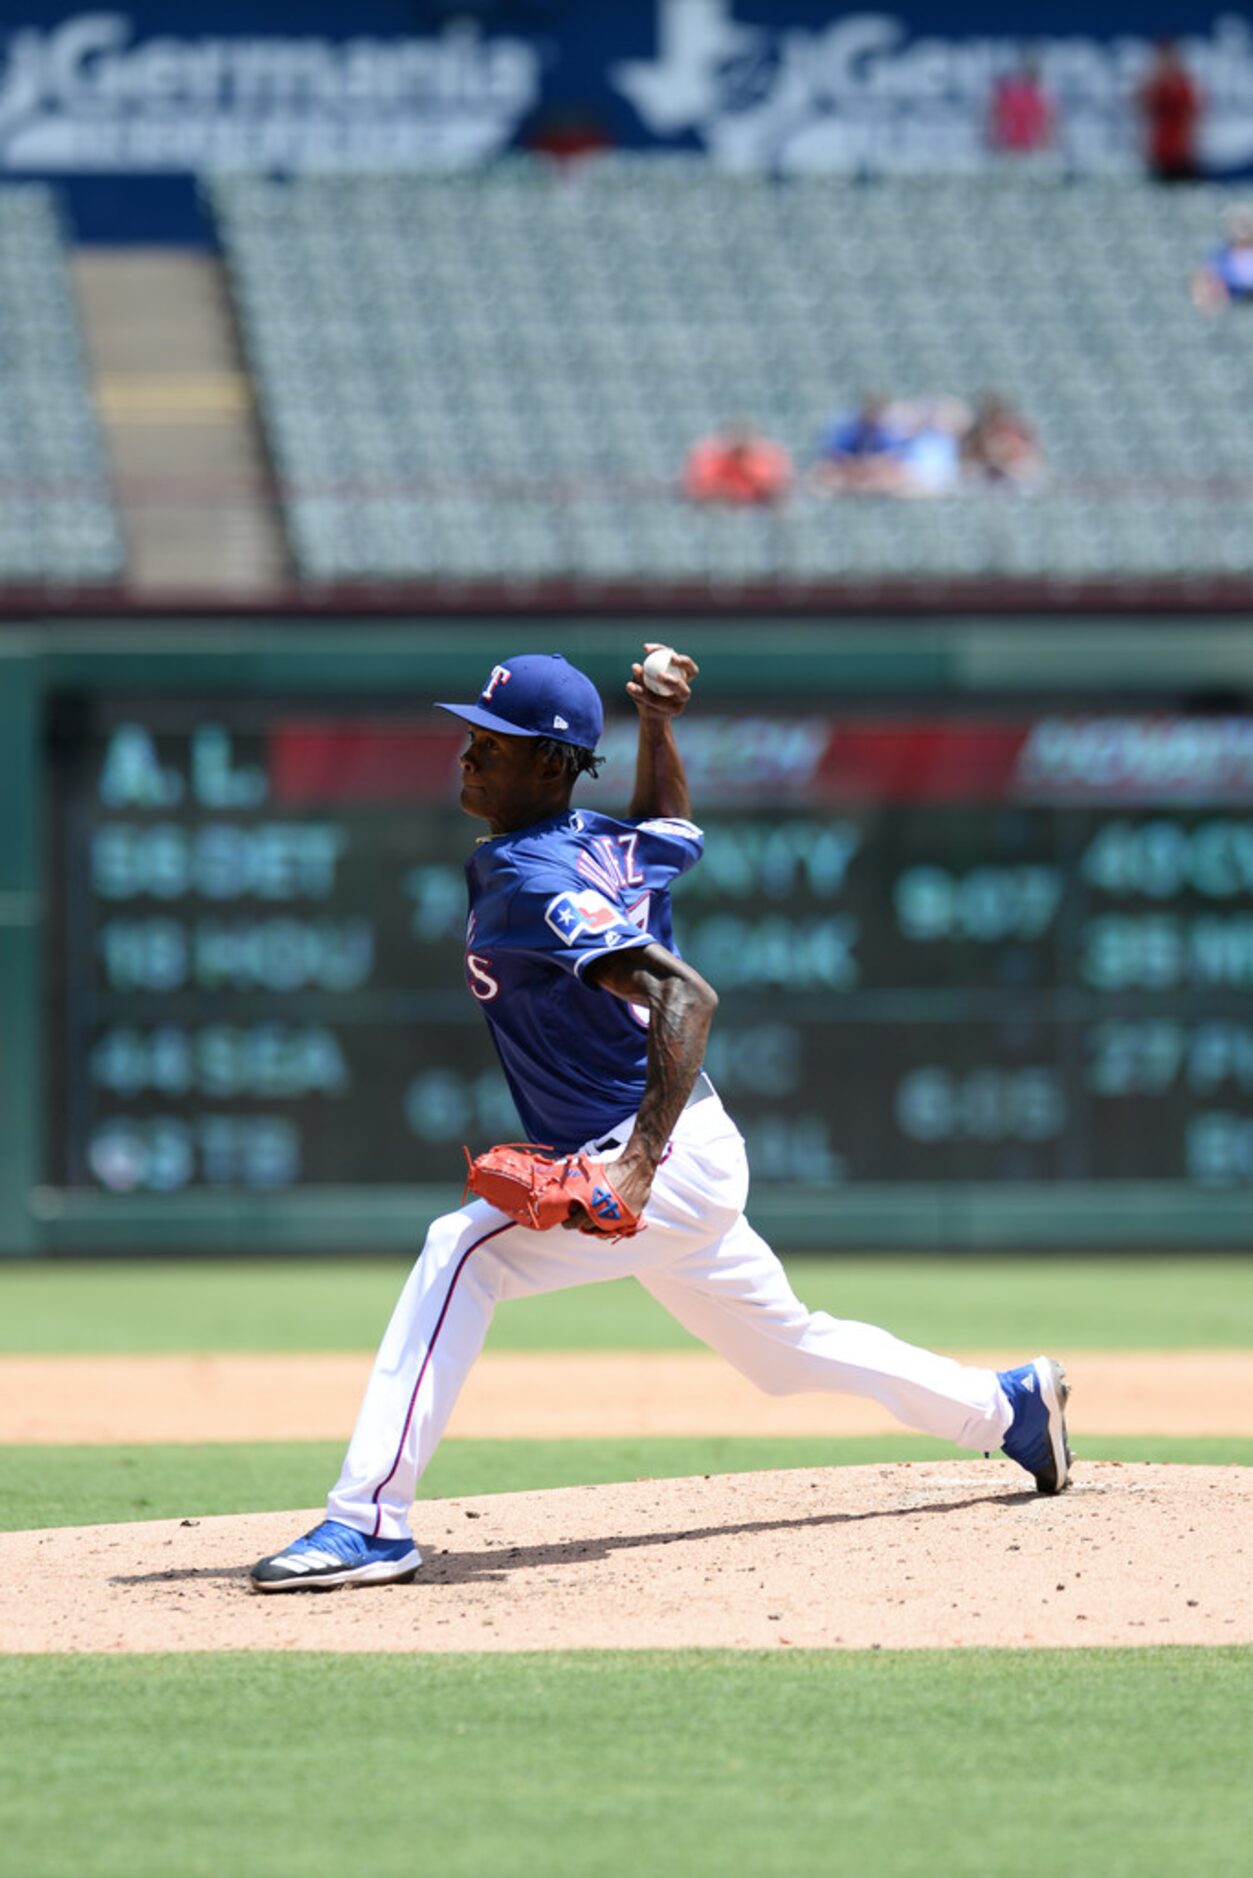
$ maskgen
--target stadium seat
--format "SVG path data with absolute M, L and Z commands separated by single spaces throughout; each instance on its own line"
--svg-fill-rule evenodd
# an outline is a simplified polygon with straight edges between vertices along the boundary
M 5 185 L 0 198 L 0 390 L 0 582 L 72 584 L 113 581 L 122 573 L 123 552 L 93 411 L 61 229 L 52 191 L 40 185 Z
M 663 578 L 791 583 L 900 576 L 1081 578 L 1241 572 L 1252 565 L 1253 444 L 1248 434 L 1253 355 L 1238 321 L 1203 321 L 1189 304 L 1188 274 L 1221 228 L 1228 192 L 1208 185 L 1161 191 L 1140 183 L 985 177 L 852 182 L 822 176 L 783 181 L 722 173 L 698 159 L 606 155 L 566 173 L 525 157 L 472 175 L 297 180 L 220 178 L 212 193 L 298 566 L 309 578 Z M 822 500 L 802 486 L 780 515 L 699 513 L 676 493 L 683 457 L 694 439 L 736 416 L 754 420 L 808 465 L 826 421 L 871 388 L 910 398 L 943 391 L 971 399 L 986 387 L 1007 395 L 1039 429 L 1048 474 L 1032 494 L 974 490 L 944 501 Z

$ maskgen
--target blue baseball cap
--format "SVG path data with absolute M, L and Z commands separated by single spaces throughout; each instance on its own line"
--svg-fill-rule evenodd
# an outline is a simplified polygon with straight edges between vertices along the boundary
M 603 703 L 592 681 L 560 655 L 520 655 L 493 666 L 476 704 L 439 703 L 434 706 L 469 723 L 509 735 L 549 737 L 594 751 L 604 729 Z

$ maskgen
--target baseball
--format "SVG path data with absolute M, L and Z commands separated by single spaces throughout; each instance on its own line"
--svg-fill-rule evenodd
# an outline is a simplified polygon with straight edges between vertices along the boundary
M 659 647 L 648 654 L 642 665 L 643 682 L 651 691 L 665 696 L 672 688 L 672 682 L 679 674 L 672 662 L 675 656 L 672 647 Z

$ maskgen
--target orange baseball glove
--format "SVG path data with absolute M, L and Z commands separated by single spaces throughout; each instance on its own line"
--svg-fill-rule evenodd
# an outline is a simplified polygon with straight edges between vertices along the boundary
M 468 1171 L 464 1195 L 472 1192 L 528 1229 L 542 1231 L 564 1223 L 579 1213 L 580 1229 L 613 1239 L 635 1235 L 643 1224 L 641 1216 L 631 1211 L 612 1184 L 605 1164 L 578 1153 L 555 1159 L 526 1144 L 506 1144 L 493 1147 L 474 1159 L 465 1148 Z

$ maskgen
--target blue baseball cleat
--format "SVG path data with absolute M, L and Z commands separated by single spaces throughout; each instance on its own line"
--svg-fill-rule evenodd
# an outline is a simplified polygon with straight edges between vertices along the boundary
M 250 1572 L 251 1584 L 262 1592 L 303 1589 L 327 1589 L 346 1584 L 410 1583 L 422 1561 L 420 1554 L 410 1539 L 395 1541 L 373 1538 L 338 1521 L 326 1520 L 282 1551 L 259 1561 Z
M 1034 1476 L 1038 1492 L 1050 1495 L 1060 1493 L 1069 1482 L 1072 1457 L 1067 1438 L 1065 1408 L 1070 1390 L 1061 1363 L 1042 1355 L 1024 1366 L 998 1373 L 998 1378 L 1013 1410 L 1013 1420 L 1002 1445 L 1003 1452 Z

